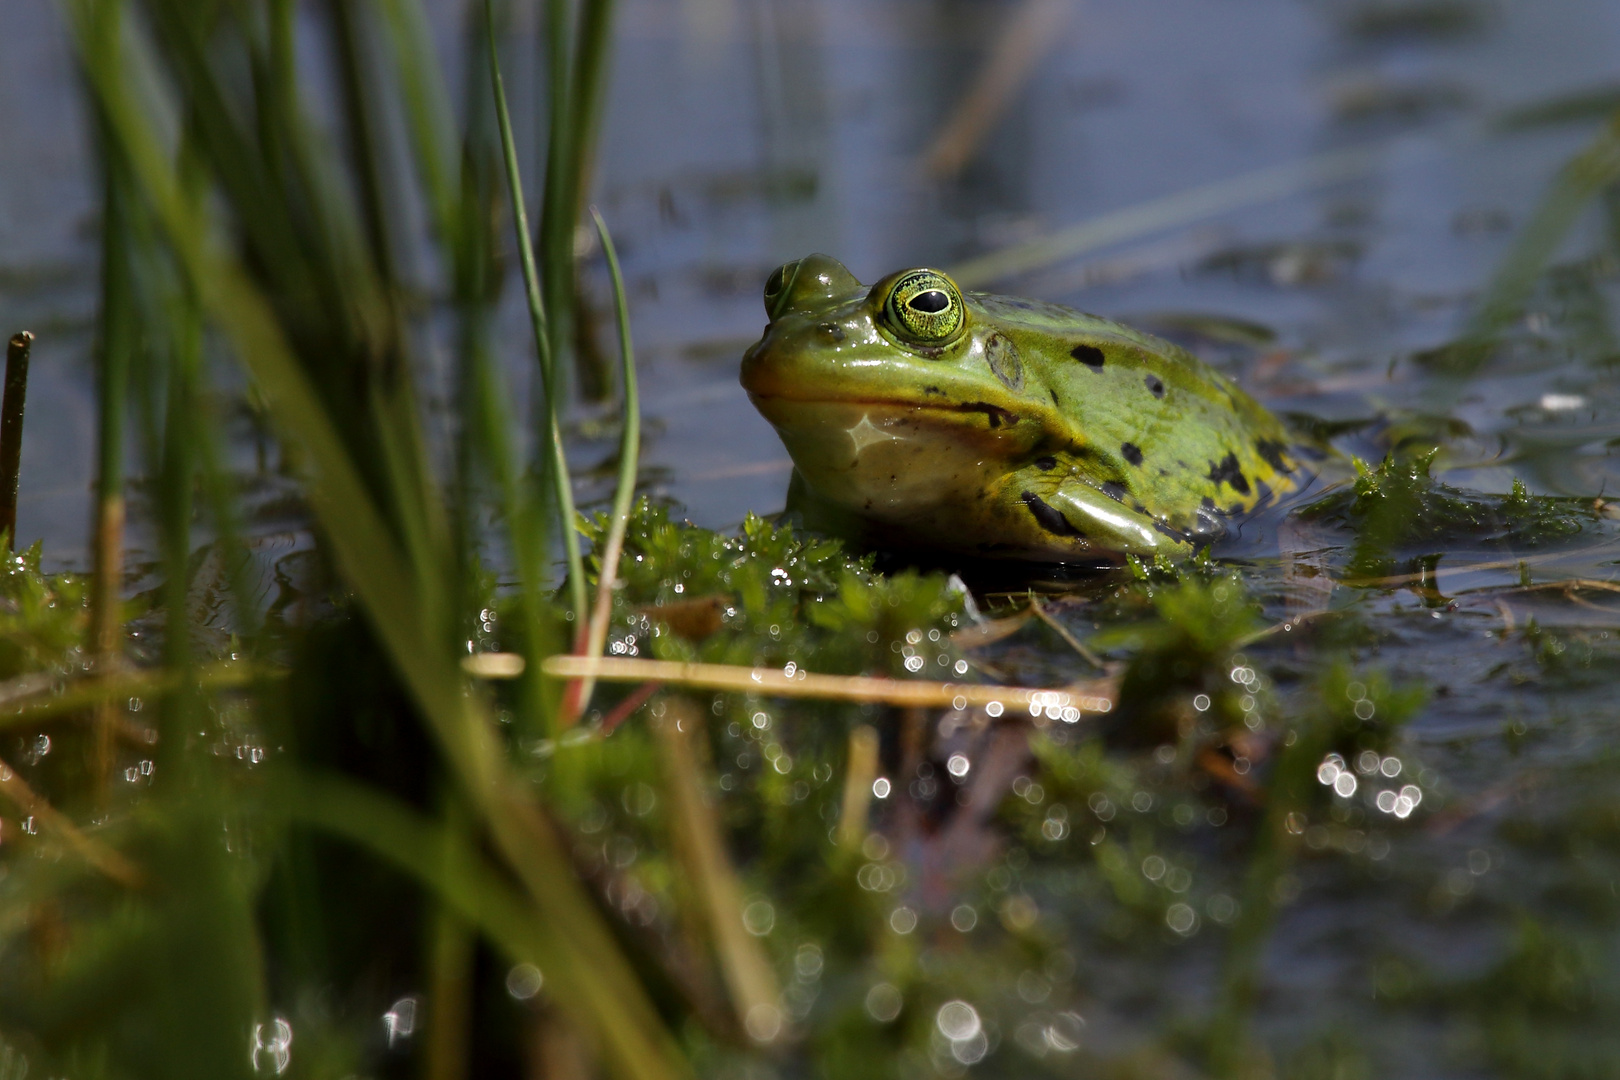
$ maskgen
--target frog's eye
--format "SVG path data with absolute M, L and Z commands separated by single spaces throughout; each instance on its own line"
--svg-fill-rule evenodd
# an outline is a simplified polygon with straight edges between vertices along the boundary
M 796 268 L 797 263 L 790 263 L 779 267 L 770 275 L 764 287 L 763 298 L 768 312 L 772 311 L 776 301 L 781 295 L 788 282 L 790 272 Z
M 965 319 L 962 298 L 955 284 L 944 274 L 934 270 L 920 269 L 905 273 L 896 280 L 884 302 L 884 315 L 891 327 L 900 337 L 919 344 L 940 345 L 953 339 L 961 332 Z

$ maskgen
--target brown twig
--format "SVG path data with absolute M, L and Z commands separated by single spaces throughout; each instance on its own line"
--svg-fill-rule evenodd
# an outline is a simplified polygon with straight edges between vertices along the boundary
M 138 868 L 121 854 L 85 834 L 69 819 L 29 786 L 16 771 L 0 759 L 0 792 L 17 806 L 22 814 L 35 818 L 45 829 L 58 835 L 89 864 L 110 879 L 129 888 L 139 888 L 144 880 Z
M 1553 561 L 1592 556 L 1615 548 L 1614 540 L 1581 548 L 1547 552 L 1523 557 L 1447 567 L 1443 570 L 1422 570 L 1418 572 L 1378 577 L 1354 578 L 1339 578 L 1337 584 L 1352 587 L 1394 588 L 1431 581 L 1440 572 L 1450 575 L 1501 570 L 1548 563 Z M 1521 586 L 1521 588 L 1531 590 L 1546 587 L 1542 585 Z M 1562 583 L 1547 583 L 1556 586 Z
M 1237 647 L 1241 648 L 1278 633 L 1288 632 L 1308 622 L 1312 622 L 1320 618 L 1341 613 L 1339 609 L 1317 609 L 1317 610 L 1302 612 L 1283 621 L 1254 632 L 1239 639 Z
M 1505 603 L 1500 600 L 1495 600 L 1494 603 L 1504 623 L 1504 636 L 1511 635 L 1516 627 L 1515 617 L 1511 608 Z
M 182 676 L 168 670 L 121 670 L 102 676 L 94 674 L 61 684 L 60 678 L 46 673 L 31 673 L 0 683 L 0 730 L 22 723 L 34 723 L 87 708 L 106 706 L 113 718 L 108 737 L 128 735 L 128 726 L 120 713 L 125 700 L 137 696 L 160 696 L 172 693 L 183 684 Z M 194 670 L 192 683 L 204 691 L 218 691 L 245 687 L 271 670 L 241 662 L 225 662 Z
M 934 176 L 948 177 L 956 174 L 973 156 L 986 133 L 1033 74 L 1040 61 L 1062 41 L 1061 31 L 1073 8 L 1069 0 L 1024 0 L 992 47 L 991 53 L 967 92 L 928 149 L 923 160 L 924 168 Z
M 1558 590 L 1568 594 L 1573 591 L 1586 589 L 1620 593 L 1620 585 L 1614 582 L 1581 578 L 1574 578 L 1513 587 L 1505 591 L 1516 593 L 1523 593 L 1539 591 Z
M 1089 664 L 1100 670 L 1106 670 L 1106 663 L 1082 643 L 1064 626 L 1055 619 L 1044 607 L 1032 592 L 1029 597 L 1030 608 L 1034 615 L 1055 632 L 1078 655 Z
M 34 335 L 24 330 L 12 336 L 8 342 L 3 395 L 0 399 L 0 530 L 4 531 L 7 551 L 16 549 L 16 518 L 20 476 L 20 459 L 29 361 Z
M 608 734 L 649 700 L 660 688 L 662 684 L 654 680 L 644 683 L 633 691 L 604 717 L 600 727 L 603 734 Z
M 1029 612 L 1023 612 L 1013 616 L 973 623 L 966 627 L 954 631 L 951 635 L 952 644 L 960 649 L 967 650 L 984 647 L 1005 639 L 1020 630 L 1029 620 Z

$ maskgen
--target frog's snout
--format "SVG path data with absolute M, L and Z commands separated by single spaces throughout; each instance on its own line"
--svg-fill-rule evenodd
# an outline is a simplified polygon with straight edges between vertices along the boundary
M 773 321 L 790 312 L 811 310 L 824 307 L 835 299 L 861 288 L 862 284 L 837 259 L 817 253 L 781 266 L 768 277 L 763 294 L 764 305 L 768 318 Z

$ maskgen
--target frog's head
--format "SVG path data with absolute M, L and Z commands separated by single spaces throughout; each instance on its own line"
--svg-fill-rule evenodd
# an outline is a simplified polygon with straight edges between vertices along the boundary
M 1025 371 L 1012 344 L 944 272 L 924 267 L 899 271 L 866 288 L 836 259 L 818 254 L 782 266 L 769 277 L 763 295 L 770 324 L 742 359 L 741 380 L 757 408 L 776 427 L 811 493 L 853 514 L 909 532 L 962 525 L 966 505 L 983 499 L 1010 467 L 1037 454 L 1061 425 L 1043 393 L 1027 393 Z

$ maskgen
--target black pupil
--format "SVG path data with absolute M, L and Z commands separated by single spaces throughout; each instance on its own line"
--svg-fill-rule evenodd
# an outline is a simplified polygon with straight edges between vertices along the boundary
M 936 289 L 923 292 L 908 300 L 908 306 L 915 310 L 930 314 L 936 314 L 946 309 L 950 304 L 949 298 L 945 292 Z
M 783 269 L 780 268 L 772 274 L 767 283 L 764 291 L 767 296 L 773 295 L 779 292 L 784 285 L 785 274 Z

